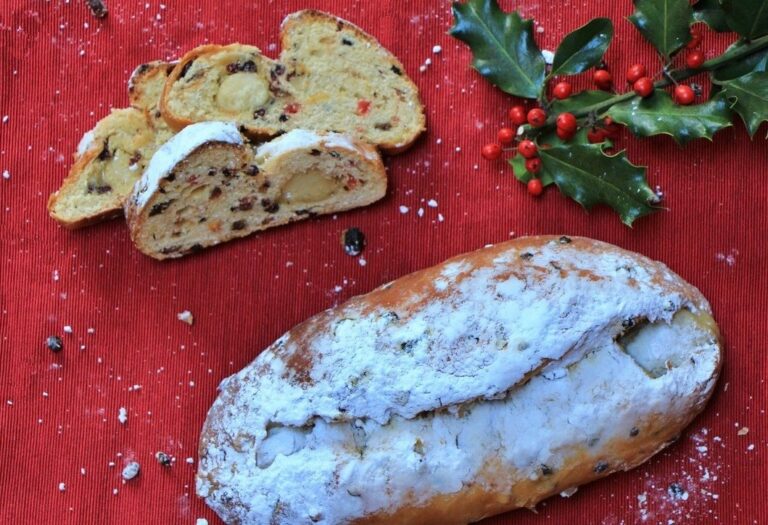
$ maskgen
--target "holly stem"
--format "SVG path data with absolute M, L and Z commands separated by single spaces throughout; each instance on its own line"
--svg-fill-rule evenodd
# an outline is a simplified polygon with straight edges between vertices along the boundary
M 748 44 L 732 52 L 726 52 L 721 55 L 706 62 L 698 69 L 682 68 L 670 71 L 659 80 L 654 83 L 654 89 L 660 89 L 668 86 L 675 82 L 681 81 L 706 71 L 711 72 L 751 55 L 768 47 L 768 35 L 753 40 Z M 638 95 L 631 90 L 625 93 L 616 95 L 601 102 L 586 106 L 572 112 L 576 118 L 583 118 L 591 113 L 599 115 L 613 105 L 632 99 Z M 556 115 L 551 115 L 543 127 L 537 128 L 537 131 L 542 131 L 555 125 Z

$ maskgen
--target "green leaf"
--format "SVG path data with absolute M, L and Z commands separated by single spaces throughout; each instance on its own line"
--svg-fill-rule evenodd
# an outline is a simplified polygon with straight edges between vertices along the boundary
M 735 79 L 719 83 L 723 90 L 724 95 L 731 104 L 733 109 L 740 115 L 752 138 L 763 121 L 768 120 L 768 71 L 758 71 Z
M 583 108 L 604 102 L 614 96 L 612 93 L 600 90 L 585 90 L 563 100 L 554 100 L 551 107 L 551 114 L 558 114 L 564 112 L 572 112 L 583 109 Z
M 731 125 L 731 113 L 726 100 L 720 94 L 702 104 L 687 106 L 682 106 L 675 103 L 670 95 L 662 90 L 656 90 L 652 96 L 645 98 L 636 97 L 611 107 L 607 113 L 614 121 L 626 125 L 635 136 L 644 137 L 663 134 L 671 136 L 681 145 L 697 138 L 705 138 L 710 140 L 715 132 Z
M 724 66 L 717 69 L 712 72 L 713 81 L 721 81 L 730 80 L 754 72 L 766 71 L 768 64 L 768 49 L 763 49 L 738 60 L 730 61 Z M 726 57 L 731 54 L 738 52 L 748 44 L 741 42 L 736 42 L 728 48 L 722 56 Z
M 721 5 L 719 0 L 699 0 L 693 7 L 693 16 L 695 21 L 705 23 L 713 30 L 719 32 L 727 32 L 731 30 L 726 21 L 726 14 Z
M 754 39 L 764 35 L 768 34 L 768 0 L 721 0 L 722 7 L 726 15 L 726 21 L 731 29 L 747 39 Z
M 693 11 L 688 0 L 634 0 L 636 11 L 628 18 L 658 51 L 667 62 L 677 49 L 678 50 L 690 41 L 690 25 L 693 21 Z
M 514 176 L 521 182 L 527 184 L 530 179 L 534 176 L 525 169 L 525 160 L 521 155 L 517 154 L 515 156 L 508 160 L 508 162 L 512 168 Z M 554 183 L 554 182 L 550 175 L 540 171 L 539 176 L 544 187 L 548 186 Z
M 566 75 L 580 73 L 599 64 L 611 41 L 614 31 L 612 21 L 606 18 L 596 18 L 567 35 L 562 41 L 555 54 L 552 67 L 552 75 Z
M 570 145 L 568 146 L 543 149 L 539 152 L 542 162 L 542 173 L 551 177 L 562 193 L 573 199 L 588 210 L 598 204 L 607 205 L 619 214 L 623 223 L 629 226 L 638 218 L 652 213 L 658 209 L 652 204 L 658 199 L 648 185 L 645 175 L 645 168 L 631 164 L 623 151 L 610 157 L 604 153 L 600 145 Z
M 517 12 L 505 13 L 501 10 L 495 0 L 470 0 L 465 3 L 453 3 L 453 13 L 455 21 L 450 34 L 469 45 L 473 53 L 473 67 L 481 74 L 506 93 L 526 98 L 537 98 L 542 91 L 545 74 L 545 61 L 534 40 L 532 20 L 523 20 Z

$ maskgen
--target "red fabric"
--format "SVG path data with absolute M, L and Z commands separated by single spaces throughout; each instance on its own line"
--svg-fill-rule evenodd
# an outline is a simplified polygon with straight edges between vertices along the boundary
M 0 180 L 2 242 L 0 343 L 0 522 L 11 523 L 194 523 L 198 517 L 220 522 L 194 494 L 193 483 L 198 435 L 220 380 L 243 367 L 284 331 L 313 314 L 392 279 L 465 251 L 526 234 L 584 235 L 607 241 L 666 262 L 710 298 L 726 343 L 725 368 L 713 400 L 676 445 L 638 469 L 584 487 L 568 500 L 556 497 L 540 505 L 537 514 L 522 510 L 486 523 L 641 523 L 754 523 L 766 521 L 766 317 L 768 313 L 768 258 L 764 247 L 768 226 L 765 127 L 752 144 L 741 124 L 682 150 L 667 138 L 624 141 L 634 162 L 649 165 L 650 184 L 662 186 L 669 210 L 641 220 L 630 230 L 604 208 L 588 214 L 550 188 L 540 200 L 530 199 L 503 163 L 488 163 L 478 155 L 483 144 L 492 141 L 511 101 L 470 70 L 468 48 L 446 35 L 451 19 L 448 1 L 369 2 L 365 1 L 203 2 L 107 0 L 110 16 L 102 22 L 91 16 L 83 1 L 3 1 L 0 7 L 0 117 L 0 168 L 11 176 Z M 65 176 L 78 140 L 109 108 L 127 105 L 126 79 L 136 64 L 158 58 L 172 58 L 201 43 L 239 41 L 254 44 L 274 56 L 279 24 L 285 14 L 304 7 L 322 8 L 359 24 L 399 57 L 421 90 L 427 110 L 429 130 L 410 152 L 388 160 L 391 188 L 386 199 L 368 208 L 279 228 L 178 261 L 158 263 L 134 250 L 121 220 L 71 233 L 60 228 L 46 215 L 46 199 Z M 655 65 L 655 55 L 624 17 L 631 13 L 631 1 L 515 2 L 525 16 L 538 19 L 545 31 L 536 35 L 543 47 L 552 49 L 565 33 L 598 15 L 613 18 L 617 34 L 606 58 L 619 82 L 628 64 L 641 60 Z M 349 226 L 359 226 L 367 234 L 366 266 L 343 253 L 338 237 Z M 142 463 L 141 476 L 123 485 L 119 472 L 130 457 Z M 43 342 L 50 334 L 61 334 L 66 349 L 54 356 Z M 162 468 L 152 457 L 160 449 L 178 458 L 173 468 Z M 722 49 L 725 40 L 706 32 L 703 50 Z M 678 482 L 689 495 L 686 500 L 670 498 L 667 487 Z M 176 320 L 177 313 L 189 309 L 196 318 L 191 327 Z M 128 410 L 127 424 L 117 422 L 120 406 Z M 429 57 L 433 64 L 422 74 L 418 68 Z M 425 204 L 434 197 L 437 209 Z

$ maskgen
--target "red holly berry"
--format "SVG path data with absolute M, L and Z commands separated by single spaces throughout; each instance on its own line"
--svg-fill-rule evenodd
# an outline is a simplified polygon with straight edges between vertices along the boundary
M 654 89 L 653 82 L 649 77 L 642 77 L 633 84 L 633 88 L 636 94 L 644 98 L 648 97 L 652 94 Z
M 555 85 L 553 89 L 553 96 L 557 99 L 562 100 L 568 98 L 572 93 L 572 85 L 568 82 L 562 81 Z
M 645 65 L 637 63 L 631 66 L 627 71 L 626 77 L 628 83 L 633 84 L 639 79 L 647 75 L 647 71 Z
M 497 137 L 500 143 L 504 144 L 508 144 L 512 142 L 514 138 L 515 134 L 514 130 L 505 126 L 498 131 Z
M 518 144 L 518 151 L 520 155 L 527 159 L 533 158 L 537 156 L 537 147 L 535 143 L 531 140 L 525 139 Z
M 525 164 L 526 170 L 531 173 L 535 174 L 539 172 L 541 168 L 541 160 L 537 157 L 533 157 L 535 158 L 526 159 Z
M 543 190 L 543 185 L 540 179 L 536 178 L 533 178 L 528 181 L 527 186 L 527 190 L 530 195 L 537 197 L 542 194 Z
M 697 48 L 701 44 L 702 38 L 701 31 L 700 27 L 696 25 L 697 26 L 692 26 L 690 31 L 691 35 L 691 39 L 686 46 L 687 49 L 693 49 Z
M 546 113 L 543 109 L 539 108 L 533 108 L 528 112 L 527 117 L 527 121 L 531 126 L 535 128 L 543 126 L 546 122 Z
M 572 113 L 566 112 L 558 115 L 556 122 L 557 128 L 560 128 L 568 132 L 572 132 L 576 130 L 577 126 L 577 119 Z
M 695 94 L 693 90 L 690 86 L 681 84 L 677 86 L 674 91 L 674 98 L 677 103 L 681 105 L 689 105 L 693 102 L 695 98 Z
M 705 61 L 705 56 L 703 52 L 699 50 L 692 50 L 687 54 L 686 59 L 686 64 L 689 68 L 694 69 L 698 69 L 702 66 Z
M 612 85 L 612 78 L 611 73 L 604 69 L 599 69 L 594 72 L 593 79 L 595 84 L 599 89 L 604 90 L 610 90 Z
M 525 124 L 527 121 L 527 113 L 524 106 L 518 105 L 514 106 L 510 109 L 508 114 L 511 121 L 515 126 L 519 126 Z
M 606 135 L 605 130 L 603 129 L 592 128 L 587 134 L 587 138 L 589 143 L 593 144 L 600 143 L 604 142 Z
M 556 134 L 561 140 L 566 141 L 570 140 L 575 134 L 575 130 L 567 130 L 563 128 L 557 127 L 556 132 Z
M 617 138 L 620 130 L 620 126 L 614 122 L 611 117 L 607 117 L 603 120 L 604 124 L 603 135 L 608 138 L 613 140 Z
M 494 160 L 498 159 L 501 155 L 502 149 L 500 145 L 496 143 L 489 143 L 482 147 L 481 153 L 484 158 L 488 160 Z

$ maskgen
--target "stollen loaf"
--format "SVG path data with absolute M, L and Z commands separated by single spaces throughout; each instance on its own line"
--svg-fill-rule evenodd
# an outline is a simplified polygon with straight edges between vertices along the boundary
M 464 524 L 517 508 L 535 506 L 540 500 L 619 471 L 634 468 L 671 443 L 701 410 L 712 393 L 722 363 L 719 333 L 705 297 L 664 265 L 605 243 L 584 238 L 528 237 L 488 247 L 404 277 L 319 314 L 287 332 L 243 370 L 224 381 L 202 429 L 197 491 L 227 524 Z

